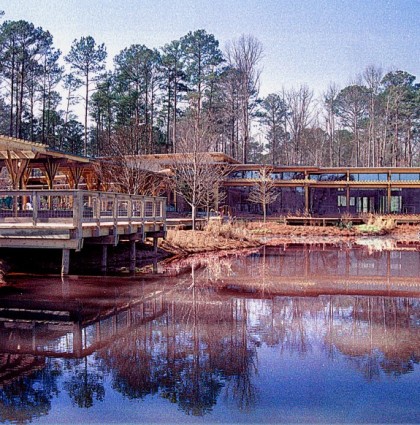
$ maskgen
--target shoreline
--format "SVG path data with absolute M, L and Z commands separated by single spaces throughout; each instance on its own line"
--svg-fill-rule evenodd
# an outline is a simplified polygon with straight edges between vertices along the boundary
M 391 229 L 377 233 L 359 232 L 357 228 L 343 229 L 333 226 L 298 226 L 257 222 L 245 227 L 221 224 L 202 230 L 170 230 L 166 239 L 159 242 L 159 249 L 169 255 L 160 257 L 159 263 L 165 267 L 194 255 L 205 255 L 216 252 L 222 256 L 248 250 L 258 249 L 264 246 L 310 245 L 330 244 L 335 245 L 348 244 L 367 247 L 370 251 L 402 249 L 411 245 L 420 245 L 420 225 L 398 225 Z M 7 285 L 7 277 L 10 270 L 7 258 L 0 258 L 0 285 Z M 141 275 L 148 273 L 150 266 L 138 267 L 136 274 Z

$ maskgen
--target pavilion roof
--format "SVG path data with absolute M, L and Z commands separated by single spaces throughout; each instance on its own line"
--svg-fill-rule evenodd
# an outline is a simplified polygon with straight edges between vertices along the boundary
M 58 162 L 61 165 L 77 165 L 88 164 L 91 160 L 88 158 L 65 153 L 51 149 L 48 145 L 36 142 L 32 142 L 7 136 L 0 135 L 0 166 L 4 166 L 6 160 L 29 160 L 32 166 L 42 165 L 48 159 Z

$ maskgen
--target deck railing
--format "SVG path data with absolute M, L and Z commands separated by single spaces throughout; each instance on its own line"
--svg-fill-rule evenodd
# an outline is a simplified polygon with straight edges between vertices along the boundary
M 31 223 L 35 226 L 42 223 L 60 223 L 70 225 L 76 228 L 85 223 L 94 223 L 98 225 L 110 222 L 116 224 L 123 222 L 131 223 L 148 222 L 165 222 L 166 214 L 166 198 L 106 192 L 75 190 L 9 190 L 0 192 L 0 223 Z

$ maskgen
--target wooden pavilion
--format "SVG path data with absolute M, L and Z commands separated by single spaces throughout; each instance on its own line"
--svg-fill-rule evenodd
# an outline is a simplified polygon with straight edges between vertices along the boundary
M 16 190 L 21 189 L 26 189 L 32 178 L 45 184 L 48 189 L 54 189 L 54 183 L 58 173 L 62 174 L 66 179 L 67 186 L 72 189 L 77 189 L 84 171 L 89 169 L 90 162 L 89 158 L 73 155 L 53 150 L 47 145 L 35 142 L 31 142 L 6 136 L 0 135 L 0 176 L 3 175 L 2 170 L 6 168 L 10 179 L 12 188 Z

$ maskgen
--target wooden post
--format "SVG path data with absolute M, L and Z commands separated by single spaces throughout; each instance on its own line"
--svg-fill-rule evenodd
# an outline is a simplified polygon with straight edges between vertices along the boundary
M 69 274 L 70 256 L 70 250 L 68 249 L 63 249 L 62 252 L 62 261 L 61 274 L 62 276 L 67 275 Z
M 130 260 L 129 271 L 132 273 L 134 273 L 136 268 L 136 241 L 130 241 Z
M 106 272 L 107 271 L 107 267 L 108 249 L 108 245 L 102 245 L 102 251 L 101 266 L 101 270 L 102 272 Z
M 153 246 L 154 254 L 157 254 L 158 250 L 158 237 L 154 236 L 153 237 Z
M 33 226 L 36 226 L 38 221 L 38 209 L 39 203 L 38 196 L 36 191 L 33 191 L 32 194 L 32 200 L 31 198 L 32 204 L 32 209 L 33 207 L 32 214 Z
M 348 214 L 350 211 L 350 189 L 349 185 L 346 185 L 346 208 Z
M 391 188 L 391 184 L 392 183 L 388 182 L 387 193 L 387 211 L 386 211 L 388 214 L 391 213 L 391 205 L 392 195 Z M 401 213 L 401 211 L 397 211 L 400 213 Z

